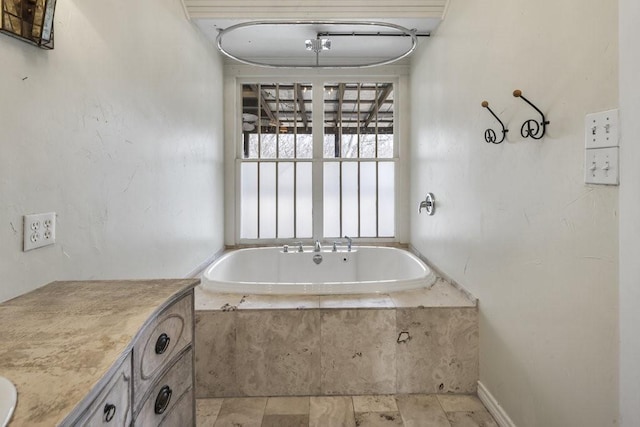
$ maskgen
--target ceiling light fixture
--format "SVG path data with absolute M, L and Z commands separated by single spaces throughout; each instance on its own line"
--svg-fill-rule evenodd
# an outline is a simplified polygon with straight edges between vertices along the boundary
M 418 37 L 429 34 L 418 34 L 417 30 L 386 22 L 364 21 L 335 21 L 331 20 L 321 21 L 308 20 L 292 21 L 267 21 L 248 21 L 220 29 L 216 38 L 216 45 L 219 51 L 230 59 L 249 65 L 273 68 L 304 69 L 324 68 L 329 69 L 348 69 L 374 67 L 393 63 L 410 55 L 417 47 Z M 275 26 L 284 28 L 288 26 L 293 30 L 303 30 L 315 33 L 316 38 L 305 40 L 306 49 L 315 53 L 315 64 L 309 61 L 309 55 L 281 58 L 274 54 L 261 56 L 250 55 L 237 45 L 243 34 L 250 34 L 258 28 L 265 29 L 261 33 L 263 39 L 268 40 L 271 33 L 280 35 L 281 31 L 274 31 Z M 342 50 L 343 44 L 339 42 L 340 52 L 336 52 L 332 55 L 319 55 L 324 51 L 330 50 L 332 42 L 327 36 L 344 38 L 349 44 L 353 44 L 356 39 L 368 47 L 372 41 L 363 39 L 373 37 L 402 40 L 406 40 L 394 52 L 377 56 L 374 51 L 372 57 L 364 55 L 360 57 L 345 56 Z M 300 37 L 295 41 L 291 39 L 290 43 L 299 44 Z M 363 31 L 368 27 L 373 31 Z M 341 27 L 348 30 L 339 31 Z M 225 42 L 227 35 L 230 41 Z M 359 31 L 352 30 L 355 26 Z M 367 48 L 361 50 L 367 52 Z
M 309 39 L 305 41 L 306 50 L 312 51 L 317 54 L 322 51 L 331 50 L 331 40 L 327 39 L 322 39 L 318 38 L 316 39 Z

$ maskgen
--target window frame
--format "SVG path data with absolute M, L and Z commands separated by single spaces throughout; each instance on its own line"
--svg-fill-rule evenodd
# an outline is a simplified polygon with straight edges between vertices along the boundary
M 302 240 L 306 244 L 317 238 L 327 244 L 334 238 L 324 238 L 323 211 L 323 170 L 325 162 L 364 161 L 393 161 L 395 170 L 394 183 L 394 237 L 355 238 L 356 243 L 368 242 L 385 244 L 406 242 L 408 235 L 408 212 L 404 206 L 409 193 L 402 194 L 398 191 L 408 185 L 408 161 L 402 156 L 403 152 L 408 152 L 407 144 L 408 126 L 405 117 L 410 116 L 406 110 L 409 104 L 408 87 L 408 66 L 396 66 L 381 74 L 343 75 L 339 71 L 312 75 L 285 72 L 258 74 L 246 74 L 237 69 L 233 69 L 235 75 L 226 77 L 225 104 L 234 106 L 225 110 L 225 123 L 227 180 L 232 179 L 233 185 L 228 185 L 225 199 L 228 204 L 226 211 L 226 230 L 225 243 L 229 246 L 272 245 L 288 244 L 294 241 Z M 314 124 L 312 132 L 314 142 L 312 159 L 296 159 L 312 163 L 312 179 L 315 184 L 312 196 L 313 212 L 312 238 L 241 238 L 241 223 L 240 219 L 241 207 L 241 164 L 248 159 L 243 159 L 242 128 L 241 118 L 242 110 L 242 86 L 246 84 L 290 84 L 293 83 L 312 84 L 312 123 L 322 123 L 321 127 Z M 394 153 L 392 158 L 370 159 L 324 158 L 323 147 L 324 125 L 324 88 L 326 84 L 344 83 L 393 83 L 394 90 Z M 255 67 L 237 67 L 246 68 L 255 71 Z M 291 161 L 294 159 L 282 159 L 282 161 Z M 231 97 L 233 102 L 226 102 Z

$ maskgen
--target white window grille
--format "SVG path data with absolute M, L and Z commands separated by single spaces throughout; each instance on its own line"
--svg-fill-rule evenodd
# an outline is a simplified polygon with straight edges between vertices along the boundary
M 308 83 L 259 83 L 242 85 L 242 133 L 240 165 L 240 241 L 302 238 L 337 238 L 344 235 L 367 238 L 393 238 L 395 234 L 395 184 L 397 153 L 394 125 L 394 83 L 326 83 L 319 89 Z M 314 98 L 322 93 L 321 107 L 313 111 Z M 313 123 L 322 123 L 322 133 L 313 128 Z M 321 215 L 321 220 L 314 220 L 314 215 Z

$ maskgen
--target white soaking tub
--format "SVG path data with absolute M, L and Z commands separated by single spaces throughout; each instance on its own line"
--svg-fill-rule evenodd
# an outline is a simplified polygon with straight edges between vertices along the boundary
M 341 247 L 337 252 L 332 252 L 330 248 L 325 248 L 320 252 L 313 252 L 313 248 L 305 247 L 304 252 L 297 252 L 297 247 L 290 247 L 287 253 L 280 247 L 251 248 L 236 250 L 225 254 L 211 264 L 204 272 L 201 285 L 204 290 L 223 293 L 262 294 L 298 294 L 317 295 L 340 294 L 384 293 L 432 286 L 436 279 L 435 274 L 416 256 L 405 250 L 389 247 L 356 246 L 349 252 Z

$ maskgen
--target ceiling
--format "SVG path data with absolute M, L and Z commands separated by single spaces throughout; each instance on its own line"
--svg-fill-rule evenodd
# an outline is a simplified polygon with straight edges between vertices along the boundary
M 392 3 L 385 0 L 307 0 L 303 2 L 296 0 L 183 0 L 186 14 L 214 44 L 220 31 L 225 30 L 221 42 L 223 49 L 233 56 L 255 63 L 267 63 L 278 66 L 307 67 L 321 66 L 326 67 L 356 66 L 384 61 L 393 57 L 397 57 L 412 49 L 412 37 L 394 28 L 369 25 L 375 22 L 403 27 L 426 36 L 435 30 L 444 17 L 448 0 L 396 0 Z M 305 49 L 305 41 L 319 37 L 331 39 L 331 49 L 316 54 Z M 244 26 L 231 30 L 231 26 L 260 21 L 260 25 Z M 292 25 L 296 21 L 315 22 L 307 25 Z M 326 38 L 322 33 L 330 33 Z M 272 21 L 280 22 L 277 26 Z

